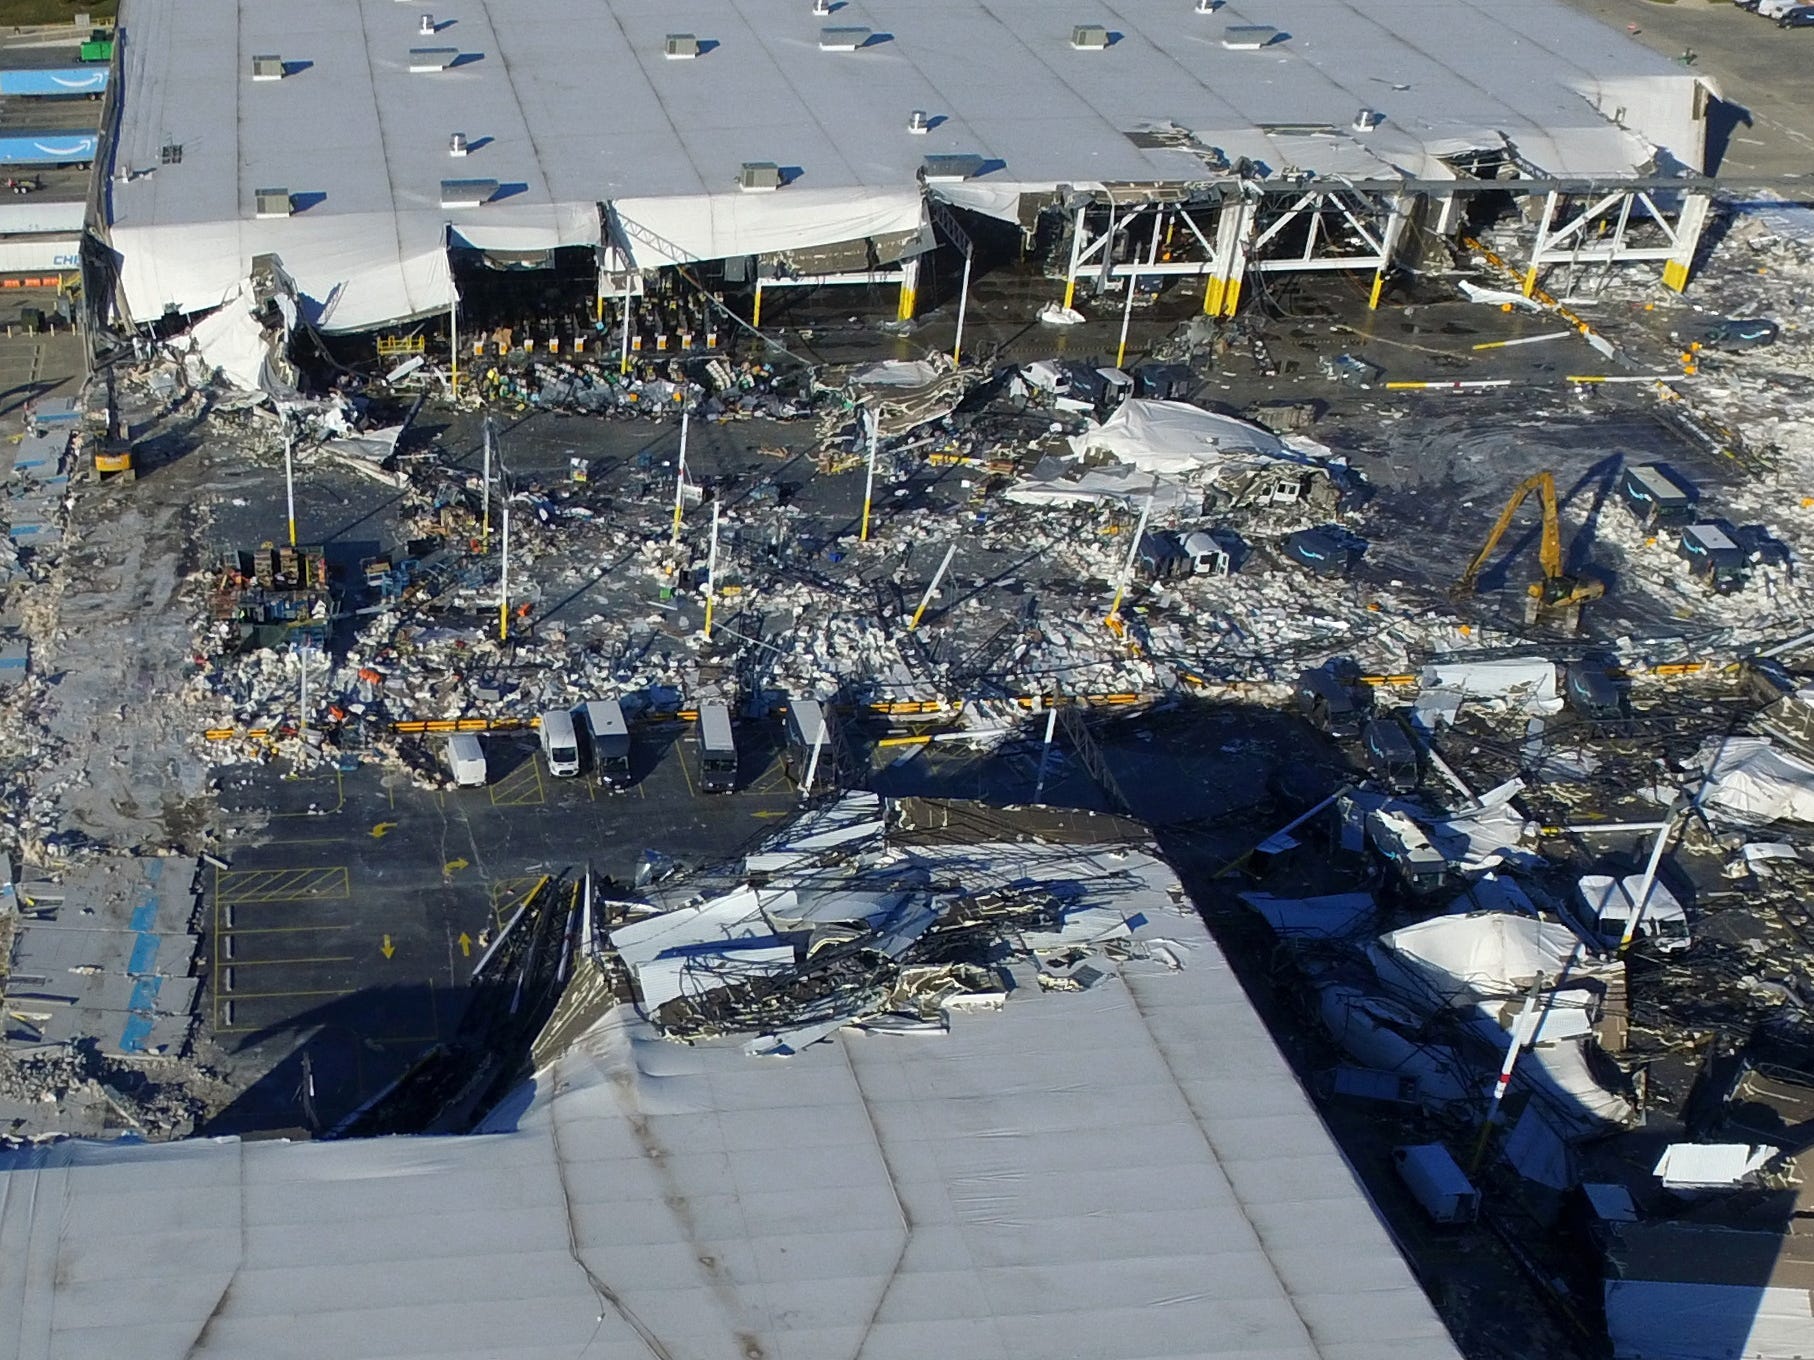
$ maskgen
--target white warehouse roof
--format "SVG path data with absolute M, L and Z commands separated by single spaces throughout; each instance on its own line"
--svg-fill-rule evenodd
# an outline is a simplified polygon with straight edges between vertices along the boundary
M 889 863 L 982 890 L 1063 882 L 1078 912 L 1120 914 L 1087 990 L 1050 992 L 1025 975 L 997 1011 L 952 1011 L 945 1034 L 840 1032 L 787 1058 L 749 1056 L 736 1038 L 671 1043 L 625 1004 L 604 1013 L 477 1136 L 293 1144 L 198 1141 L 153 1147 L 69 1143 L 0 1158 L 0 1350 L 5 1360 L 210 1357 L 672 1357 L 676 1360 L 923 1360 L 927 1356 L 1323 1360 L 1457 1360 L 1457 1352 L 1346 1163 L 1165 865 L 1140 849 L 990 843 L 915 847 Z
M 1217 155 L 1364 179 L 1450 176 L 1437 157 L 1473 148 L 1510 148 L 1528 165 L 1557 175 L 1627 176 L 1661 147 L 1671 161 L 1699 168 L 1702 140 L 1700 79 L 1553 0 L 1240 0 L 1203 15 L 1186 0 L 1080 0 L 1067 10 L 1044 0 L 849 0 L 834 22 L 873 30 L 858 51 L 821 50 L 823 19 L 800 0 L 236 0 L 124 0 L 122 113 L 108 213 L 133 319 L 219 305 L 258 253 L 277 252 L 328 330 L 350 330 L 446 307 L 452 295 L 442 251 L 448 228 L 478 248 L 519 251 L 598 243 L 601 201 L 629 225 L 635 263 L 644 266 L 846 241 L 918 226 L 921 164 L 929 153 L 980 157 L 981 174 L 940 194 L 1000 213 L 1027 187 L 1218 179 Z M 449 176 L 495 178 L 501 189 L 484 206 L 443 208 L 438 185 Z M 778 164 L 788 182 L 775 194 L 741 194 L 735 181 L 744 162 Z M 1227 29 L 1267 23 L 1285 31 L 1260 50 L 1230 50 Z M 295 215 L 258 218 L 254 195 L 275 185 L 290 191 Z M 1187 129 L 1197 150 L 1134 143 L 1129 133 Z M 412 48 L 454 48 L 446 69 L 412 71 Z M 670 61 L 664 42 L 672 32 L 697 34 L 701 56 Z M 1071 30 L 1082 23 L 1107 29 L 1107 49 L 1074 49 Z M 282 56 L 284 79 L 254 79 L 252 53 Z M 1362 107 L 1384 116 L 1370 132 L 1350 130 Z M 923 136 L 905 131 L 916 108 L 934 121 Z M 469 138 L 470 156 L 448 155 L 454 132 Z

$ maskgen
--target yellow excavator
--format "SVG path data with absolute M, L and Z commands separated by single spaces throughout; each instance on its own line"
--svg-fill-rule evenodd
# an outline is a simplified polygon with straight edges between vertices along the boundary
M 1543 517 L 1540 555 L 1543 579 L 1528 586 L 1524 614 L 1526 625 L 1552 624 L 1571 634 L 1579 629 L 1582 604 L 1604 595 L 1604 584 L 1598 580 L 1574 578 L 1563 573 L 1559 515 L 1554 474 L 1547 470 L 1534 474 L 1518 484 L 1487 537 L 1484 545 L 1463 573 L 1452 592 L 1457 599 L 1474 593 L 1478 576 L 1496 550 L 1518 509 L 1534 491 L 1540 496 Z

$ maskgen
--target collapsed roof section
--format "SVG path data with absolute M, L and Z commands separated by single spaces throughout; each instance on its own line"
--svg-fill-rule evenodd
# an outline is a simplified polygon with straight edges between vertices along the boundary
M 301 1146 L 221 1140 L 128 1148 L 75 1143 L 0 1158 L 0 1270 L 29 1354 L 162 1357 L 285 1353 L 304 1318 L 312 1351 L 339 1356 L 617 1355 L 903 1357 L 954 1353 L 990 1360 L 1058 1349 L 1088 1356 L 1262 1354 L 1282 1360 L 1455 1360 L 1457 1352 L 1325 1128 L 1165 864 L 1141 843 L 1061 844 L 1014 838 L 1011 819 L 991 810 L 983 836 L 883 825 L 874 800 L 860 800 L 774 844 L 747 866 L 803 920 L 865 912 L 874 868 L 969 893 L 1040 892 L 1116 913 L 1129 937 L 1144 914 L 1173 946 L 1171 960 L 1098 950 L 1100 974 L 1074 987 L 1042 987 L 1024 950 L 1004 957 L 1018 984 L 992 1014 L 955 1013 L 938 1039 L 844 1029 L 784 1060 L 749 1055 L 737 1035 L 670 1043 L 630 1005 L 603 1001 L 480 1137 L 392 1138 Z M 678 932 L 671 949 L 700 918 L 687 906 L 650 919 Z
M 781 17 L 757 0 L 606 3 L 602 0 L 461 0 L 435 30 L 450 46 L 411 52 L 419 30 L 393 0 L 338 0 L 299 8 L 269 0 L 195 0 L 180 6 L 129 3 L 122 18 L 124 84 L 106 213 L 127 311 L 135 322 L 221 305 L 261 252 L 282 256 L 320 329 L 345 332 L 445 309 L 454 299 L 446 246 L 512 253 L 601 246 L 620 269 L 918 238 L 929 157 L 970 167 L 962 177 L 939 175 L 939 197 L 993 215 L 1015 218 L 1023 195 L 1115 185 L 1190 186 L 1303 173 L 1354 180 L 1455 179 L 1447 158 L 1485 150 L 1550 174 L 1618 178 L 1656 160 L 1699 168 L 1706 96 L 1700 78 L 1549 0 L 1507 8 L 1463 0 L 1433 10 L 1418 0 L 1338 0 L 1293 12 L 1264 45 L 1225 42 L 1229 19 L 1156 0 L 1124 2 L 1099 49 L 1075 49 L 1071 21 L 1037 0 L 903 10 L 854 50 L 823 50 L 809 10 Z M 451 168 L 496 185 L 481 201 L 444 195 Z M 666 61 L 667 36 L 681 25 L 697 34 L 697 60 Z M 281 53 L 278 78 L 257 74 L 243 52 Z M 608 90 L 607 120 L 584 116 Z

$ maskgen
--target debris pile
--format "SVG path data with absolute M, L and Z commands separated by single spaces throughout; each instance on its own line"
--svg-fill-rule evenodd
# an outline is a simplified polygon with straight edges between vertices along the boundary
M 1080 853 L 1074 862 L 1043 863 L 1033 879 L 1016 879 L 1016 856 L 1009 846 L 959 847 L 901 843 L 897 814 L 872 794 L 849 794 L 804 816 L 745 861 L 739 882 L 654 913 L 629 906 L 607 932 L 608 958 L 627 971 L 641 1011 L 670 1039 L 689 1041 L 720 1035 L 749 1035 L 745 1051 L 761 1055 L 788 1055 L 849 1025 L 873 1032 L 941 1032 L 951 1012 L 1011 1006 L 1015 989 L 1084 990 L 1130 958 L 1183 968 L 1186 949 L 1161 935 L 1166 916 L 1190 911 L 1155 860 L 1123 850 Z M 691 883 L 657 896 L 694 891 Z

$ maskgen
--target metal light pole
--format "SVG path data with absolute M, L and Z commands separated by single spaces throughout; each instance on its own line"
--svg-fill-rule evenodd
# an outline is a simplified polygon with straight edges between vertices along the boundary
M 1640 885 L 1638 895 L 1624 929 L 1618 947 L 1621 955 L 1628 949 L 1639 929 L 1648 906 L 1658 869 L 1668 841 L 1683 808 L 1679 799 L 1669 811 L 1657 833 Z
M 450 303 L 449 315 L 450 337 L 450 396 L 457 397 L 459 376 L 459 340 L 457 310 L 458 302 L 457 291 L 454 291 Z
M 868 542 L 876 461 L 877 455 L 879 418 L 865 407 L 863 417 L 868 435 L 867 464 L 865 487 L 860 530 L 860 542 Z
M 712 632 L 716 590 L 716 570 L 720 516 L 719 501 L 713 500 L 712 517 L 707 569 L 706 608 L 703 632 L 706 639 L 710 639 Z
M 289 544 L 293 549 L 297 544 L 297 535 L 294 496 L 293 457 L 293 430 L 290 417 L 287 413 L 282 416 L 284 435 L 287 519 Z
M 1118 369 L 1124 363 L 1131 318 L 1131 313 L 1139 277 L 1136 264 L 1134 272 L 1129 273 L 1127 298 L 1125 303 L 1116 363 Z M 1154 226 L 1149 255 L 1149 267 L 1155 263 L 1160 242 L 1162 211 L 1156 209 Z
M 973 252 L 967 249 L 963 255 L 962 281 L 960 287 L 960 297 L 956 320 L 956 331 L 952 354 L 953 365 L 961 364 L 961 345 L 963 336 L 967 306 L 968 290 L 971 277 Z
M 1048 765 L 1055 733 L 1057 717 L 1057 707 L 1048 708 L 1046 725 L 1037 775 L 1033 802 L 1038 803 L 1042 797 L 1047 775 Z
M 510 526 L 510 509 L 508 497 L 504 496 L 502 503 L 501 565 L 499 609 L 499 639 L 504 642 L 508 636 L 509 595 L 508 590 L 508 561 Z
M 631 296 L 626 273 L 625 290 L 622 301 L 623 314 L 620 336 L 620 374 L 627 374 L 630 370 L 630 346 Z
M 300 671 L 299 704 L 299 731 L 306 731 L 308 727 L 308 697 L 307 674 L 309 649 L 306 639 L 299 645 Z
M 683 507 L 683 495 L 686 472 L 686 460 L 689 424 L 689 412 L 683 408 L 680 436 L 680 441 L 670 543 L 678 544 L 680 539 Z
M 1107 619 L 1111 628 L 1118 632 L 1120 625 L 1120 607 L 1135 565 L 1141 542 L 1144 537 L 1152 507 L 1152 501 L 1150 497 L 1144 506 L 1136 527 L 1128 555 L 1121 571 Z
M 957 545 L 953 544 L 948 547 L 939 567 L 936 571 L 910 621 L 908 627 L 909 631 L 916 629 L 919 624 L 955 554 Z
M 1489 1106 L 1468 1169 L 1470 1177 L 1478 1170 L 1519 1055 L 1532 1036 L 1533 1027 L 1531 1021 L 1536 1002 L 1545 982 L 1544 974 L 1538 972 L 1513 1027 L 1506 1053 L 1490 1097 Z
M 483 424 L 482 503 L 482 551 L 489 551 L 491 473 L 494 436 L 494 426 L 492 418 L 488 414 Z

